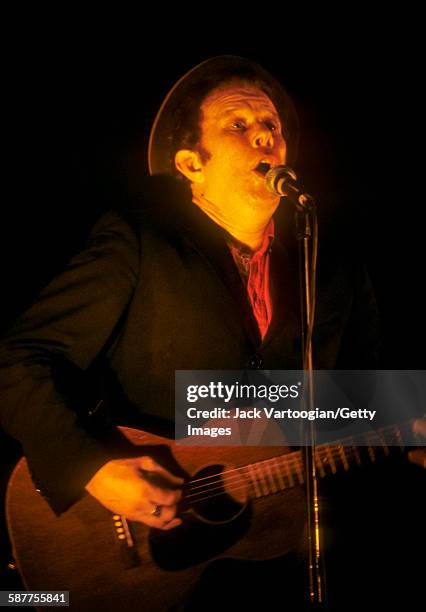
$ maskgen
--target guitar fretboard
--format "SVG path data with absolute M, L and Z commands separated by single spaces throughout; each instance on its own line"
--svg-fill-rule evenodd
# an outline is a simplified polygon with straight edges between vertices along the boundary
M 390 447 L 396 447 L 403 452 L 407 443 L 416 443 L 415 435 L 412 431 L 412 421 L 402 425 L 392 425 L 377 431 L 370 432 L 358 437 L 348 437 L 338 441 L 332 445 L 318 445 L 315 450 L 315 465 L 318 476 L 322 477 L 342 471 L 346 471 L 355 466 L 359 466 L 366 463 L 373 463 L 381 456 L 388 456 L 390 452 Z M 239 478 L 243 475 L 249 480 L 251 497 L 260 497 L 278 492 L 304 483 L 304 471 L 302 454 L 300 450 L 273 458 L 250 464 L 237 469 L 234 477 Z

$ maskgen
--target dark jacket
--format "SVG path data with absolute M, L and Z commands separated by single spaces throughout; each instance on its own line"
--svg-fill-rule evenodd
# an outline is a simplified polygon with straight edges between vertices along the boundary
M 273 321 L 262 343 L 243 284 L 225 241 L 225 233 L 185 196 L 169 196 L 169 205 L 155 188 L 148 198 L 153 204 L 133 212 L 104 214 L 92 231 L 85 250 L 72 259 L 65 271 L 48 285 L 31 308 L 19 318 L 0 346 L 0 404 L 2 425 L 7 432 L 20 441 L 36 482 L 56 512 L 62 512 L 80 497 L 88 480 L 112 456 L 110 447 L 98 439 L 93 428 L 84 418 L 83 399 L 67 381 L 67 365 L 78 371 L 95 371 L 105 383 L 110 400 L 106 422 L 134 425 L 171 435 L 174 410 L 174 373 L 176 369 L 301 369 L 301 352 L 297 252 L 288 236 L 289 220 L 277 217 L 276 234 L 271 253 L 271 290 L 273 305 Z M 375 300 L 367 277 L 360 263 L 338 254 L 330 265 L 320 265 L 314 349 L 315 368 L 373 367 L 377 341 Z

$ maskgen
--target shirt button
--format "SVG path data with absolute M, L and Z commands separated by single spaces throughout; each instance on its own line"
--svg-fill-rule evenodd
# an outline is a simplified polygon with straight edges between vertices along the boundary
M 248 363 L 248 367 L 251 369 L 260 369 L 263 367 L 264 361 L 262 357 L 258 354 L 254 354 L 249 360 Z

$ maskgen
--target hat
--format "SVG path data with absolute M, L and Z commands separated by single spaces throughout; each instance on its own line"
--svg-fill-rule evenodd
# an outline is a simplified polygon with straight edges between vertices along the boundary
M 287 146 L 287 162 L 291 165 L 296 159 L 298 139 L 298 119 L 294 106 L 285 90 L 275 78 L 255 62 L 239 56 L 223 55 L 211 58 L 199 64 L 187 72 L 171 89 L 164 100 L 154 121 L 149 138 L 148 155 L 149 171 L 151 175 L 164 174 L 176 174 L 174 157 L 183 133 L 188 132 L 186 127 L 193 117 L 197 116 L 202 102 L 209 93 L 223 82 L 237 77 L 258 84 L 271 99 L 279 113 Z

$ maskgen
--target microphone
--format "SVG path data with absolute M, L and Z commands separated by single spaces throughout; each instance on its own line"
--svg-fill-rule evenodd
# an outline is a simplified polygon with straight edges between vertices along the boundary
M 265 175 L 266 186 L 270 192 L 288 199 L 297 206 L 299 210 L 307 211 L 313 208 L 315 203 L 312 197 L 308 194 L 303 192 L 297 181 L 297 176 L 293 169 L 288 166 L 282 165 L 278 165 L 267 171 Z

